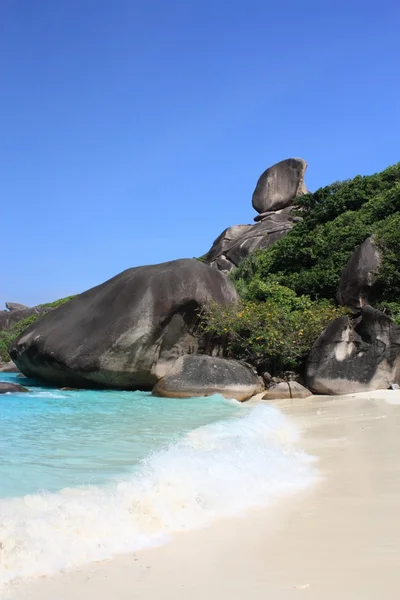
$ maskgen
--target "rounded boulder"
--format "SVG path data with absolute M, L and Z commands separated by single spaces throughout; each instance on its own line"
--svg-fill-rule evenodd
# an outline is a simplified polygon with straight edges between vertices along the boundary
M 195 259 L 182 259 L 165 263 L 129 269 L 102 284 L 79 295 L 45 315 L 22 333 L 12 344 L 10 350 L 11 357 L 21 372 L 30 377 L 40 378 L 57 387 L 133 389 L 151 390 L 179 356 L 202 351 L 202 336 L 199 327 L 199 311 L 209 303 L 230 304 L 238 300 L 237 292 L 229 279 L 222 273 Z
M 153 390 L 153 395 L 163 397 L 178 398 L 199 397 L 220 394 L 227 398 L 244 401 L 263 390 L 263 386 L 258 377 L 250 368 L 238 361 L 202 355 L 187 355 L 179 358 L 168 372 L 157 384 Z
M 268 168 L 260 177 L 258 181 L 252 197 L 252 203 L 255 210 L 259 213 L 263 213 L 269 211 L 276 211 L 292 205 L 297 197 L 307 193 L 307 191 L 304 181 L 304 177 L 307 166 L 307 162 L 300 158 L 288 158 Z

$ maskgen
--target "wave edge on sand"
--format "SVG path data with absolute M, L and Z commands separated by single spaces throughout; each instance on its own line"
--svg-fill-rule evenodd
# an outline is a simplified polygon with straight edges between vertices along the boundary
M 22 579 L 48 575 L 140 549 L 165 543 L 173 533 L 203 527 L 218 519 L 240 514 L 248 509 L 267 505 L 282 495 L 294 492 L 311 484 L 317 478 L 313 457 L 296 449 L 300 431 L 278 408 L 263 404 L 254 407 L 244 416 L 216 422 L 193 430 L 177 442 L 151 455 L 141 463 L 139 471 L 130 477 L 107 486 L 97 487 L 67 488 L 58 493 L 44 493 L 0 500 L 0 537 L 1 545 L 0 568 L 0 588 Z

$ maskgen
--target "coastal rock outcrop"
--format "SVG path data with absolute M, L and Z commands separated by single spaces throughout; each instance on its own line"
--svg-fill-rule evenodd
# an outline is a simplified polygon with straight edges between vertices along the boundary
M 10 356 L 20 370 L 27 376 L 40 378 L 59 387 L 92 387 L 151 390 L 160 378 L 164 376 L 179 356 L 202 351 L 202 338 L 198 330 L 198 311 L 210 302 L 225 304 L 235 303 L 238 299 L 237 292 L 228 278 L 217 270 L 195 259 L 183 259 L 165 263 L 129 269 L 102 284 L 79 295 L 45 315 L 21 334 L 11 345 Z M 212 353 L 214 348 L 206 348 Z
M 30 308 L 26 307 L 27 308 L 13 308 L 8 310 L 4 310 L 0 311 L 0 332 L 8 329 L 20 321 L 33 315 L 40 315 L 46 313 L 49 309 L 45 307 L 34 307 Z M 6 305 L 12 305 L 12 303 L 6 303 Z
M 29 391 L 28 389 L 20 385 L 9 382 L 1 382 L 0 380 L 0 394 L 11 393 L 19 393 L 23 392 L 24 393 Z
M 354 308 L 359 308 L 369 303 L 370 299 L 377 293 L 377 277 L 382 260 L 381 254 L 374 241 L 373 237 L 369 237 L 354 251 L 342 273 L 337 296 L 340 304 Z
M 287 382 L 282 382 L 271 385 L 267 390 L 262 399 L 267 400 L 280 399 L 303 398 L 308 397 L 312 395 L 310 391 L 299 383 L 295 381 L 289 381 Z
M 252 252 L 259 249 L 266 249 L 284 236 L 300 218 L 291 214 L 294 202 L 297 197 L 307 192 L 304 182 L 304 174 L 308 164 L 304 160 L 291 158 L 280 162 L 266 170 L 259 179 L 253 195 L 253 207 L 260 213 L 254 218 L 255 224 L 231 226 L 224 230 L 216 239 L 204 259 L 206 263 L 224 272 L 229 272 L 240 264 L 242 260 Z
M 365 306 L 360 309 L 359 315 L 354 317 L 342 316 L 330 323 L 313 345 L 306 363 L 306 385 L 314 392 L 322 394 L 343 394 L 381 389 L 386 389 L 393 383 L 400 384 L 400 331 L 392 320 L 380 311 L 369 306 Z
M 227 398 L 232 398 L 243 402 L 263 390 L 263 385 L 257 375 L 248 367 L 238 361 L 202 355 L 187 355 L 179 358 L 163 378 L 158 381 L 152 393 L 157 396 L 165 397 L 186 398 L 196 396 L 208 396 L 214 394 L 220 394 Z

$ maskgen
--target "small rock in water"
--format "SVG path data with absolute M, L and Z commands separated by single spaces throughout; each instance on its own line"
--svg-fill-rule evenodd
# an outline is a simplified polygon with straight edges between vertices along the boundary
M 0 394 L 10 393 L 23 392 L 29 392 L 29 390 L 21 385 L 15 384 L 8 382 L 0 382 Z

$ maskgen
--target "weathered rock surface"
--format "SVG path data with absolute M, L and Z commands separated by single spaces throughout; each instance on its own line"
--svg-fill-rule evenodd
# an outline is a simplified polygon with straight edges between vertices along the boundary
M 28 392 L 29 390 L 21 385 L 15 384 L 8 382 L 1 382 L 0 380 L 0 394 L 11 393 Z
M 308 357 L 306 367 L 306 385 L 314 392 L 324 394 L 343 394 L 381 389 L 386 389 L 393 383 L 400 383 L 400 331 L 391 319 L 381 312 L 369 306 L 360 309 L 360 315 L 354 318 L 343 316 L 330 323 L 314 344 Z
M 354 308 L 358 308 L 367 304 L 377 291 L 377 276 L 381 262 L 381 256 L 379 251 L 374 242 L 373 238 L 369 237 L 354 251 L 341 275 L 338 292 L 338 299 L 341 304 L 347 306 Z
M 286 215 L 290 214 L 293 210 L 293 206 L 289 206 L 289 207 L 280 210 L 274 211 L 269 211 L 263 212 L 259 214 L 254 217 L 254 221 L 257 222 L 261 221 L 272 215 L 279 214 L 286 214 Z
M 215 267 L 222 271 L 228 272 L 238 266 L 243 259 L 254 250 L 267 248 L 283 237 L 294 225 L 296 219 L 286 214 L 272 213 L 259 223 L 252 225 L 243 225 L 231 227 L 225 230 L 215 241 L 206 256 L 205 261 L 213 267 Z
M 304 176 L 307 168 L 307 164 L 303 159 L 297 158 L 291 158 L 282 161 L 269 168 L 260 176 L 253 194 L 252 203 L 255 210 L 260 213 L 273 210 L 274 211 L 285 208 L 292 205 L 297 197 L 308 192 L 304 183 Z
M 1 363 L 0 361 L 0 374 L 1 372 L 6 373 L 18 373 L 19 371 L 15 364 L 14 365 L 13 361 L 10 361 L 6 363 Z
M 309 390 L 296 381 L 290 381 L 288 382 L 283 382 L 275 384 L 269 387 L 263 397 L 264 400 L 281 399 L 301 398 L 305 398 L 311 396 L 312 394 Z
M 197 396 L 207 396 L 218 393 L 225 397 L 243 401 L 262 391 L 263 386 L 255 373 L 249 368 L 238 361 L 202 355 L 187 355 L 179 358 L 163 378 L 159 380 L 152 392 L 155 396 L 182 398 Z
M 19 310 L 25 310 L 31 308 L 27 306 L 19 303 L 7 302 L 5 304 L 6 308 L 10 311 Z
M 102 284 L 83 293 L 45 315 L 26 330 L 13 342 L 9 354 L 23 374 L 32 377 L 38 377 L 58 387 L 94 387 L 151 390 L 160 378 L 164 375 L 180 355 L 201 352 L 201 337 L 198 332 L 198 310 L 211 301 L 223 304 L 235 303 L 238 297 L 233 285 L 225 275 L 203 263 L 193 259 L 183 259 L 160 264 L 129 269 Z

